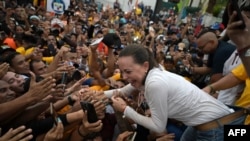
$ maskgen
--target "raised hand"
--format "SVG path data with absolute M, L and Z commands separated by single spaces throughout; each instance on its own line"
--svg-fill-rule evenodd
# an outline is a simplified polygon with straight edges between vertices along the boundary
M 0 137 L 0 141 L 28 141 L 32 139 L 34 137 L 31 134 L 32 130 L 30 129 L 26 129 L 26 127 L 25 126 L 21 126 L 15 129 L 9 129 L 9 131 L 2 136 Z
M 102 124 L 101 120 L 96 121 L 98 122 L 93 123 L 89 123 L 87 119 L 87 114 L 88 114 L 86 110 L 84 113 L 84 114 L 83 118 L 82 123 L 79 128 L 79 131 L 82 136 L 85 136 L 89 134 L 101 131 L 101 130 L 103 126 L 103 122 Z
M 29 96 L 34 98 L 34 101 L 32 102 L 36 102 L 40 101 L 44 98 L 50 94 L 54 91 L 54 87 L 56 86 L 55 81 L 52 77 L 48 77 L 39 82 L 37 82 L 35 81 L 35 77 L 34 73 L 30 72 L 31 76 L 30 86 L 29 91 L 25 94 L 29 95 Z
M 235 21 L 235 19 L 237 15 L 236 11 L 234 11 L 230 18 L 229 23 L 227 29 L 227 34 L 231 40 L 235 43 L 237 48 L 244 48 L 248 46 L 250 46 L 250 41 L 249 43 L 250 37 L 250 20 L 242 11 L 242 14 L 243 18 L 246 25 L 246 28 L 244 29 L 240 29 L 239 27 L 242 23 L 243 21 Z
M 156 139 L 156 141 L 174 141 L 175 135 L 172 133 L 164 135 L 161 137 Z
M 115 110 L 116 110 L 123 113 L 127 105 L 127 104 L 124 99 L 118 96 L 114 95 L 114 97 L 113 95 L 111 99 L 113 103 L 114 104 L 112 104 Z M 117 92 L 116 92 L 117 94 L 119 93 Z
M 105 104 L 109 103 L 110 101 L 111 100 L 107 98 L 109 97 L 106 97 L 103 91 L 95 91 L 93 94 L 94 99 L 100 101 L 101 101 Z
M 126 140 L 129 136 L 133 134 L 133 132 L 127 131 L 124 132 L 120 134 L 119 135 L 116 140 L 117 141 L 126 141 Z
M 44 141 L 54 141 L 62 139 L 63 137 L 64 128 L 62 123 L 59 117 L 58 119 L 57 126 L 52 127 L 47 133 L 45 136 Z
M 9 64 L 5 63 L 1 63 L 3 64 L 0 64 L 0 79 L 6 74 L 9 68 Z
M 55 101 L 62 100 L 64 97 L 64 90 L 65 84 L 60 84 L 56 85 L 53 92 L 51 92 L 48 98 L 51 100 L 49 101 Z
M 91 103 L 93 104 L 98 117 L 98 119 L 103 119 L 105 116 L 105 110 L 106 108 L 105 103 L 104 103 L 101 101 L 96 100 L 92 100 Z
M 84 77 L 79 80 L 72 86 L 66 90 L 66 94 L 67 92 L 68 94 L 74 92 L 74 91 L 78 91 L 81 90 L 82 86 L 82 84 L 86 79 L 86 77 Z

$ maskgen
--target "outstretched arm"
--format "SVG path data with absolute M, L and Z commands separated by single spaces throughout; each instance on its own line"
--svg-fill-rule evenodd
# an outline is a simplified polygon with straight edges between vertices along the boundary
M 250 20 L 243 11 L 242 13 L 243 19 L 245 23 L 246 26 L 245 29 L 242 29 L 238 27 L 244 23 L 241 21 L 237 21 L 235 20 L 237 16 L 237 15 L 236 11 L 234 11 L 230 18 L 229 23 L 227 29 L 227 34 L 232 41 L 236 44 L 239 55 L 245 68 L 247 72 L 248 76 L 250 76 L 250 31 Z

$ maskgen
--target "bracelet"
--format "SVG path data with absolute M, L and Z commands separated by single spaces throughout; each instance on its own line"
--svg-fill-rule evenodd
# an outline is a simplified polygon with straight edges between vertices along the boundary
M 76 101 L 72 99 L 70 95 L 68 97 L 68 101 L 69 105 L 73 106 L 75 102 Z
M 237 49 L 238 54 L 240 55 L 244 52 L 248 50 L 250 47 L 250 46 L 245 47 L 240 49 Z
M 85 136 L 87 135 L 83 135 L 80 131 L 80 125 L 78 128 L 78 134 L 83 138 L 87 137 Z
M 99 133 L 98 132 L 94 132 L 86 135 L 83 135 L 80 131 L 80 125 L 78 128 L 78 134 L 84 139 L 93 139 L 98 136 L 99 136 Z
M 214 94 L 216 92 L 214 88 L 210 85 L 208 85 L 210 89 L 210 93 L 208 94 Z

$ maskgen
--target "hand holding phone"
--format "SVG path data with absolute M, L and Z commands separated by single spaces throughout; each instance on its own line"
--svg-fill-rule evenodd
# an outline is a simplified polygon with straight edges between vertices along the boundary
M 120 134 L 119 135 L 117 138 L 117 141 L 134 141 L 134 140 L 136 136 L 137 132 L 123 131 L 125 132 L 123 132 Z
M 87 111 L 87 118 L 89 123 L 94 123 L 98 121 L 98 118 L 93 104 L 89 102 L 83 101 L 81 102 L 80 102 L 82 109 Z
M 245 29 L 246 27 L 245 22 L 241 13 L 241 11 L 239 7 L 238 0 L 231 0 L 231 6 L 232 10 L 237 12 L 237 17 L 236 15 L 235 21 L 242 21 L 242 24 L 238 27 L 241 29 Z
M 61 80 L 61 84 L 65 84 L 66 86 L 67 82 L 68 74 L 67 72 L 63 72 Z M 63 91 L 65 91 L 65 85 L 63 88 Z
M 136 136 L 137 132 L 133 132 L 133 134 L 129 135 L 126 139 L 126 141 L 134 141 Z
M 58 122 L 57 124 L 58 121 L 57 120 L 58 116 L 55 109 L 52 102 L 51 104 L 50 102 L 50 113 L 52 116 L 53 121 L 56 126 L 57 126 Z

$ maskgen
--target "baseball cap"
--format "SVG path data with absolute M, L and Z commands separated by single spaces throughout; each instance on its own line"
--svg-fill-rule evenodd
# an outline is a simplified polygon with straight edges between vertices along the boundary
M 8 45 L 8 47 L 15 49 L 17 48 L 16 44 L 13 38 L 11 38 L 7 37 L 3 42 L 4 44 Z
M 30 20 L 34 19 L 40 21 L 40 18 L 38 16 L 34 15 L 33 14 L 30 18 Z
M 16 50 L 7 45 L 2 45 L 0 48 L 0 55 L 3 56 L 7 55 L 12 52 L 16 52 L 14 51 Z
M 121 40 L 119 36 L 115 33 L 106 33 L 108 34 L 104 35 L 102 42 L 106 45 L 108 46 L 106 47 L 112 48 L 116 48 L 114 49 L 119 48 L 121 47 Z
M 223 24 L 217 22 L 213 24 L 212 24 L 210 28 L 210 29 L 215 30 L 224 30 L 224 28 L 225 28 Z
M 59 19 L 58 18 L 54 18 L 51 22 L 51 26 L 54 27 L 59 26 L 61 28 L 65 27 L 64 26 L 63 22 Z
M 117 49 L 117 48 L 121 48 L 121 41 L 119 36 L 115 33 L 108 33 L 104 35 L 104 37 L 96 39 L 96 40 L 89 45 L 93 46 L 99 44 L 101 42 L 103 42 L 107 47 Z

